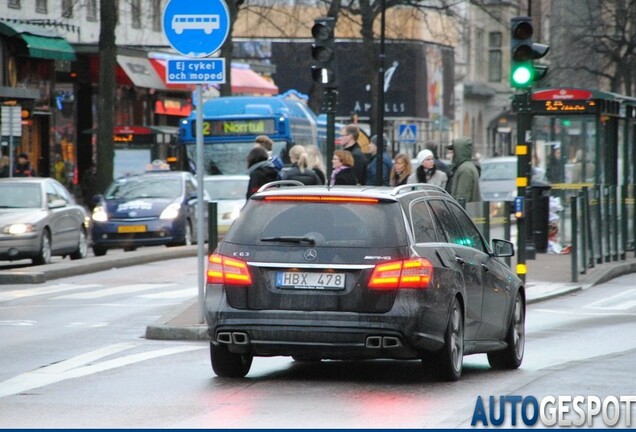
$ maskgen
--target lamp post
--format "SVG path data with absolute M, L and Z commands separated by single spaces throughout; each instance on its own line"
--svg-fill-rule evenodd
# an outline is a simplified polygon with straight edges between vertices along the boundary
M 384 88 L 385 66 L 385 18 L 386 0 L 381 0 L 381 18 L 379 63 L 378 78 L 377 115 L 376 140 L 377 151 L 376 156 L 376 186 L 383 186 L 383 176 L 384 128 Z

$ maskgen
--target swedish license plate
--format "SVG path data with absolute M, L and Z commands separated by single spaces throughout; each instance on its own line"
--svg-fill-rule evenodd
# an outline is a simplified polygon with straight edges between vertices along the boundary
M 280 288 L 297 289 L 332 290 L 341 290 L 345 288 L 345 273 L 327 273 L 305 272 L 277 272 L 276 281 L 276 286 Z
M 144 225 L 133 225 L 129 226 L 118 226 L 117 231 L 119 233 L 142 233 L 147 231 L 147 227 Z

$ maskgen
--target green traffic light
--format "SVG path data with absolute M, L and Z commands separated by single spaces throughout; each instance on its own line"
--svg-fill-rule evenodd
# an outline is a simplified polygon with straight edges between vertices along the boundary
M 513 87 L 521 87 L 530 85 L 532 83 L 533 73 L 532 65 L 520 65 L 513 70 L 511 75 L 512 83 Z

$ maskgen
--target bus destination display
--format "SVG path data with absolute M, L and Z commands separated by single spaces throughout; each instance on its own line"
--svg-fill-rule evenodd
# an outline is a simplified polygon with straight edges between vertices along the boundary
M 596 101 L 592 100 L 546 100 L 544 101 L 532 101 L 532 110 L 537 113 L 547 113 L 566 112 L 572 114 L 593 114 L 598 112 Z
M 202 129 L 204 136 L 229 136 L 271 134 L 276 134 L 276 125 L 274 119 L 251 119 L 239 120 L 204 120 Z M 193 132 L 195 129 L 195 122 L 192 122 Z

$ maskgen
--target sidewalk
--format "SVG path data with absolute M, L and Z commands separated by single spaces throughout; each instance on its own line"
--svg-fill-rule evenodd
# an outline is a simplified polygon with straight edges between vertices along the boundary
M 527 261 L 526 292 L 528 305 L 583 289 L 602 283 L 624 274 L 636 273 L 636 259 L 633 252 L 628 252 L 626 260 L 622 261 L 614 261 L 596 265 L 582 274 L 578 274 L 576 282 L 572 282 L 571 267 L 571 255 L 560 255 L 536 254 L 536 259 Z M 194 298 L 169 313 L 156 322 L 146 327 L 146 338 L 164 340 L 207 340 L 207 326 L 199 320 L 200 314 L 198 300 Z

